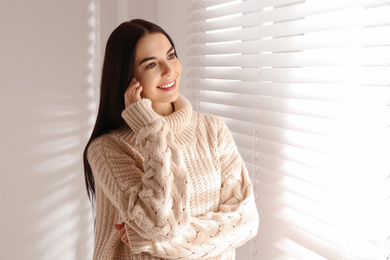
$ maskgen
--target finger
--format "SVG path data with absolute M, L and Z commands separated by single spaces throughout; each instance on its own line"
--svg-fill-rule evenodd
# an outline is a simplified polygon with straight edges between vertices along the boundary
M 130 87 L 137 81 L 135 77 L 133 77 L 130 82 L 128 86 L 128 89 Z
M 123 222 L 120 224 L 114 224 L 114 230 L 115 228 L 118 232 L 119 231 L 124 227 L 124 223 Z
M 137 102 L 137 101 L 141 99 L 140 94 L 142 90 L 142 85 L 141 87 L 140 82 L 136 82 L 131 88 L 129 91 L 128 96 L 129 99 L 131 103 Z
M 136 81 L 134 77 L 133 79 L 126 90 L 124 95 L 125 103 L 126 108 L 131 104 L 137 101 L 134 97 L 136 89 L 140 86 L 140 82 Z
M 134 78 L 133 78 L 128 87 L 130 88 L 135 86 L 135 87 L 139 85 L 141 83 L 138 81 Z
M 140 82 L 136 81 L 131 83 L 130 84 L 126 90 L 125 93 L 125 95 L 130 95 L 134 94 L 134 91 L 140 86 Z
M 134 95 L 136 100 L 138 101 L 139 100 L 143 97 L 141 97 L 141 93 L 143 89 L 142 85 L 141 87 L 140 85 L 137 89 L 136 87 L 135 95 Z
M 125 233 L 121 238 L 122 242 L 127 243 L 129 242 L 128 239 L 127 235 Z
M 114 226 L 114 230 L 115 228 L 118 232 L 122 227 L 122 225 L 120 224 L 115 224 Z
M 122 227 L 119 231 L 120 235 L 123 236 L 126 232 L 126 231 L 125 227 Z

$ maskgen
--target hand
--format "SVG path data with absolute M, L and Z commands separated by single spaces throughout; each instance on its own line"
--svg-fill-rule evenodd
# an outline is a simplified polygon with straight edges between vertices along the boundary
M 119 233 L 121 237 L 122 242 L 124 242 L 129 248 L 130 246 L 126 232 L 125 228 L 125 224 L 123 222 L 120 224 L 115 224 L 114 227 Z
M 133 103 L 134 103 L 141 99 L 141 95 L 142 87 L 138 81 L 133 77 L 124 95 L 125 103 L 126 108 Z

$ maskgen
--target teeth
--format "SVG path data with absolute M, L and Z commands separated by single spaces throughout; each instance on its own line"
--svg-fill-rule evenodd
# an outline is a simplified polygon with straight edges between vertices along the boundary
M 168 88 L 174 85 L 175 82 L 174 81 L 170 83 L 165 85 L 160 86 L 159 88 Z

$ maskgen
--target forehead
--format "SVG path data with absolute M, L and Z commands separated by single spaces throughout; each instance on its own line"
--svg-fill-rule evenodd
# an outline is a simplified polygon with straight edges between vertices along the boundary
M 167 51 L 172 47 L 172 46 L 168 39 L 164 34 L 160 33 L 149 33 L 140 38 L 136 46 L 135 55 L 135 60 L 138 60 L 143 59 L 147 57 L 157 57 L 162 55 L 165 56 Z

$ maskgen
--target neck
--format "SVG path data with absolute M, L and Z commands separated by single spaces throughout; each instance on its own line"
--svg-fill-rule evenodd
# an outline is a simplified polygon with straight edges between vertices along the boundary
M 153 102 L 152 105 L 153 110 L 158 114 L 162 116 L 167 116 L 173 113 L 174 112 L 174 108 L 172 103 L 159 103 Z

